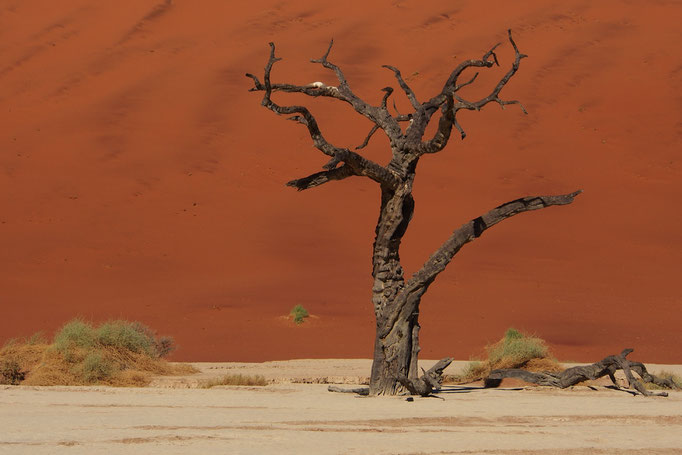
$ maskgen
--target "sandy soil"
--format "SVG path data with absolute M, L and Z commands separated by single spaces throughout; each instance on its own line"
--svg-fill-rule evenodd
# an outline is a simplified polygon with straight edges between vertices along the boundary
M 326 392 L 326 385 L 316 384 L 281 383 L 264 387 L 238 387 L 206 389 L 163 388 L 121 389 L 94 387 L 1 387 L 0 392 L 0 453 L 32 454 L 75 453 L 92 454 L 109 453 L 180 454 L 190 453 L 273 454 L 524 454 L 539 455 L 562 454 L 676 454 L 682 452 L 682 392 L 673 392 L 669 398 L 634 397 L 623 392 L 580 388 L 561 391 L 542 388 L 481 390 L 476 388 L 450 388 L 438 398 L 417 398 L 411 403 L 401 397 L 365 398 Z M 349 375 L 364 371 L 369 360 L 302 360 L 293 362 L 268 362 L 264 364 L 203 364 L 205 376 L 220 370 L 240 370 L 291 378 L 333 376 L 342 371 Z M 682 367 L 666 366 L 679 372 Z
M 680 159 L 682 71 L 679 56 L 681 2 L 664 1 L 586 0 L 502 2 L 434 0 L 347 1 L 342 12 L 335 3 L 308 0 L 244 2 L 172 0 L 120 0 L 112 3 L 83 0 L 7 0 L 0 2 L 0 300 L 0 341 L 42 330 L 49 333 L 77 314 L 97 321 L 119 317 L 140 320 L 179 341 L 178 360 L 208 361 L 371 356 L 374 325 L 370 298 L 370 251 L 379 198 L 376 186 L 360 178 L 298 193 L 284 186 L 285 181 L 317 172 L 326 159 L 313 149 L 304 130 L 262 108 L 244 73 L 263 69 L 270 39 L 277 42 L 282 60 L 274 74 L 275 81 L 334 83 L 332 75 L 307 61 L 322 54 L 332 36 L 336 43 L 330 58 L 344 68 L 352 86 L 363 98 L 378 104 L 382 87 L 396 83 L 382 63 L 400 67 L 421 100 L 440 90 L 450 70 L 464 58 L 480 56 L 512 27 L 521 50 L 530 56 L 502 95 L 524 101 L 530 115 L 493 106 L 460 118 L 469 135 L 463 143 L 454 140 L 443 153 L 422 159 L 415 187 L 416 213 L 401 252 L 408 273 L 414 271 L 455 227 L 505 201 L 531 194 L 561 193 L 583 188 L 586 192 L 571 206 L 524 215 L 496 227 L 461 253 L 426 295 L 421 312 L 423 356 L 469 358 L 511 326 L 537 333 L 553 345 L 560 359 L 589 361 L 632 345 L 640 358 L 656 362 L 682 363 L 678 334 L 682 321 L 679 273 L 682 267 L 682 163 Z M 342 147 L 360 144 L 371 126 L 340 103 L 301 99 L 312 107 L 327 138 Z M 319 319 L 298 329 L 280 318 L 299 302 Z M 386 140 L 377 134 L 365 153 L 381 163 L 388 159 Z M 487 88 L 503 69 L 480 76 L 471 96 Z M 511 61 L 510 45 L 504 44 L 498 53 L 503 67 Z M 398 107 L 405 112 L 409 104 L 398 95 Z

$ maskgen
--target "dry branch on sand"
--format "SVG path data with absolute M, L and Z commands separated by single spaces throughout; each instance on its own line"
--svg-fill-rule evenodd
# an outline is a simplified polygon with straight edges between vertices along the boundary
M 680 390 L 682 388 L 670 378 L 663 378 L 650 374 L 642 363 L 627 360 L 626 356 L 634 350 L 629 348 L 624 350 L 618 355 L 611 355 L 598 362 L 589 365 L 572 367 L 558 373 L 546 372 L 532 372 L 519 369 L 503 369 L 493 370 L 485 380 L 486 387 L 497 387 L 504 378 L 514 378 L 539 385 L 563 388 L 569 387 L 588 380 L 594 380 L 605 376 L 609 377 L 617 389 L 621 389 L 614 375 L 617 370 L 622 370 L 628 382 L 628 390 L 635 394 L 639 393 L 646 396 L 668 396 L 667 392 L 654 393 L 645 388 L 644 383 L 652 383 L 660 387 Z M 634 371 L 642 379 L 637 379 L 633 374 Z

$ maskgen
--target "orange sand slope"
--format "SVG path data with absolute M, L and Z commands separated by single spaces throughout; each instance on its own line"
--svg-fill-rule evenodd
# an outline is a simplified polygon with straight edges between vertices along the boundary
M 370 302 L 370 251 L 379 198 L 377 186 L 359 177 L 297 194 L 285 182 L 320 170 L 326 159 L 312 146 L 304 128 L 263 109 L 244 72 L 262 72 L 271 39 L 284 59 L 274 70 L 274 81 L 304 83 L 320 80 L 334 85 L 334 75 L 307 60 L 322 55 L 331 36 L 336 40 L 330 59 L 342 67 L 355 91 L 370 102 L 379 103 L 384 85 L 397 85 L 382 63 L 399 66 L 422 101 L 438 91 L 454 66 L 464 58 L 479 57 L 511 28 L 521 51 L 530 55 L 502 95 L 523 101 L 530 115 L 494 106 L 460 116 L 469 137 L 421 161 L 415 188 L 416 216 L 404 241 L 403 256 L 408 274 L 416 270 L 453 228 L 505 201 L 526 195 L 586 191 L 573 205 L 521 215 L 492 229 L 462 252 L 428 292 L 422 304 L 422 355 L 431 359 L 449 355 L 465 359 L 512 325 L 547 338 L 560 358 L 593 361 L 628 346 L 637 348 L 632 357 L 654 362 L 682 362 L 679 340 L 682 297 L 678 278 L 682 264 L 682 163 L 680 159 L 682 91 L 680 4 L 666 1 L 546 2 L 539 0 L 505 4 L 471 1 L 353 1 L 341 11 L 336 4 L 306 0 L 235 3 L 215 0 L 123 0 L 105 3 L 82 0 L 8 0 L 0 5 L 0 294 L 2 339 L 54 329 L 73 316 L 138 319 L 176 338 L 181 347 L 175 359 L 254 361 L 300 357 L 368 357 L 373 347 L 373 317 Z M 372 125 L 341 103 L 277 95 L 282 102 L 303 102 L 312 108 L 326 137 L 338 146 L 359 145 Z M 511 47 L 505 42 L 498 53 L 503 67 L 482 75 L 468 93 L 473 97 L 486 91 L 511 62 Z M 297 329 L 281 317 L 299 302 L 318 318 Z M 389 157 L 386 139 L 376 134 L 365 154 L 384 164 Z M 401 112 L 410 106 L 404 96 L 396 96 Z

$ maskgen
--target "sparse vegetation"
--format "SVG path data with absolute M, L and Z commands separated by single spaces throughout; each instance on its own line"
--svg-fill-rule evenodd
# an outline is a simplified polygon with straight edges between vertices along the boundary
M 298 304 L 291 310 L 290 314 L 293 318 L 293 320 L 296 324 L 300 324 L 304 322 L 304 319 L 308 317 L 309 315 L 308 311 L 302 306 L 303 305 Z
M 80 319 L 74 319 L 63 326 L 56 334 L 53 341 L 53 345 L 56 350 L 67 356 L 76 348 L 80 348 L 87 349 L 93 347 L 95 340 L 95 332 L 92 326 L 88 323 Z
M 216 379 L 211 380 L 206 382 L 201 385 L 202 388 L 211 388 L 217 386 L 265 386 L 269 384 L 263 375 L 256 375 L 228 374 Z
M 544 341 L 539 338 L 525 335 L 513 328 L 509 328 L 505 333 L 504 338 L 493 345 L 486 348 L 488 355 L 488 362 L 495 368 L 517 368 L 525 364 L 532 359 L 540 359 L 548 357 L 548 349 Z
M 82 363 L 80 368 L 81 368 L 80 374 L 85 381 L 92 383 L 110 378 L 115 370 L 113 364 L 109 359 L 105 359 L 99 352 L 92 352 L 87 354 Z
M 492 370 L 499 369 L 521 368 L 531 371 L 548 371 L 553 372 L 562 370 L 561 365 L 549 354 L 549 350 L 544 340 L 540 338 L 524 334 L 516 329 L 509 327 L 501 340 L 485 348 L 488 356 L 486 360 L 478 360 L 470 362 L 460 374 L 449 379 L 456 382 L 472 382 L 486 377 Z
M 97 327 L 81 319 L 75 319 L 65 324 L 54 336 L 53 343 L 49 344 L 42 335 L 36 334 L 22 341 L 11 340 L 0 351 L 0 382 L 11 384 L 42 385 L 73 385 L 102 384 L 118 386 L 142 386 L 149 382 L 151 374 L 188 374 L 196 371 L 192 367 L 171 365 L 161 358 L 173 349 L 172 339 L 168 337 L 157 337 L 150 328 L 140 323 L 120 320 L 109 321 Z

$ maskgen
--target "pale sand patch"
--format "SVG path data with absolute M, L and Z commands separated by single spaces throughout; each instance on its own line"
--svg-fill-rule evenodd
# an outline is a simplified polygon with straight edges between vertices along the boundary
M 160 454 L 213 453 L 248 454 L 556 454 L 682 454 L 682 392 L 672 392 L 669 398 L 634 397 L 622 392 L 582 388 L 559 390 L 533 387 L 522 390 L 451 389 L 441 395 L 443 399 L 419 398 L 407 403 L 402 397 L 378 398 L 358 398 L 348 394 L 328 393 L 324 384 L 281 383 L 262 387 L 226 387 L 210 389 L 164 388 L 54 387 L 1 387 L 0 392 L 0 453 L 35 454 L 67 453 L 71 454 L 128 453 Z M 365 375 L 369 360 L 297 360 L 256 364 L 201 364 L 203 378 L 223 374 L 228 371 L 284 378 L 352 377 Z M 682 371 L 680 366 L 665 366 L 667 370 Z

